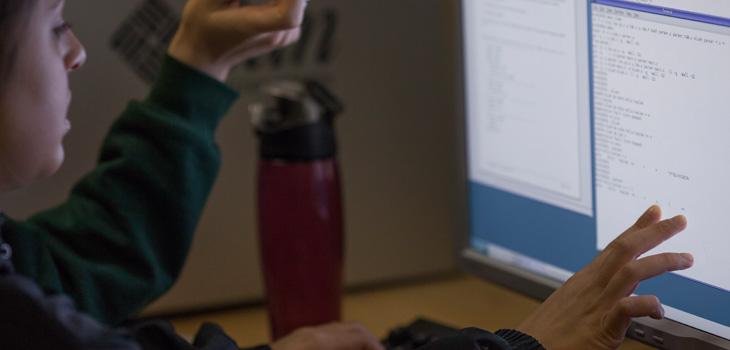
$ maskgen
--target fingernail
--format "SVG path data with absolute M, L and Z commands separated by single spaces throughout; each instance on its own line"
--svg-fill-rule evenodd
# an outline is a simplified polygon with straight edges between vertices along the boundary
M 657 209 L 658 211 L 658 207 L 657 205 L 653 205 L 649 207 L 646 212 L 648 214 L 654 213 Z
M 673 218 L 672 217 L 672 221 L 678 225 L 683 226 L 684 226 L 687 224 L 687 220 L 685 216 L 683 215 L 678 215 Z
M 694 261 L 693 255 L 688 253 L 683 253 L 681 254 L 680 254 L 685 261 L 686 265 L 689 267 L 693 265 Z
M 660 304 L 653 314 L 651 316 L 653 319 L 660 320 L 664 318 L 665 312 L 664 308 Z

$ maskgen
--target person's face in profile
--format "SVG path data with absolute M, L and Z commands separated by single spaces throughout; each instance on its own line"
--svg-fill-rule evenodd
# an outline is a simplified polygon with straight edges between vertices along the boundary
M 62 142 L 64 136 L 70 129 L 67 113 L 71 98 L 68 74 L 81 67 L 86 60 L 86 52 L 63 18 L 64 0 L 35 0 L 30 10 L 19 14 L 16 23 L 21 26 L 16 32 L 21 36 L 17 38 L 16 56 L 0 91 L 0 192 L 21 187 L 39 179 L 52 175 L 62 164 L 64 157 Z

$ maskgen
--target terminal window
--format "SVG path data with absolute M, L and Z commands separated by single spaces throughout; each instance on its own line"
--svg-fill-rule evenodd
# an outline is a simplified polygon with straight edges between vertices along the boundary
M 679 18 L 594 3 L 592 19 L 596 209 L 598 248 L 602 249 L 635 220 L 636 215 L 653 203 L 661 205 L 666 216 L 684 214 L 691 220 L 687 231 L 663 245 L 661 251 L 695 252 L 696 262 L 694 268 L 677 274 L 730 291 L 730 270 L 718 266 L 730 266 L 727 249 L 730 245 L 730 233 L 724 223 L 730 208 L 730 120 L 730 100 L 727 96 L 727 83 L 730 79 L 730 29 L 726 27 Z

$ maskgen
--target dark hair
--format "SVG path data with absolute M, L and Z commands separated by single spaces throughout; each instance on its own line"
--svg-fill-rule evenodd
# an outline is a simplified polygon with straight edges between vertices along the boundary
M 17 56 L 18 45 L 20 41 L 20 34 L 25 25 L 27 25 L 30 14 L 38 0 L 0 0 L 0 84 L 6 81 L 15 63 Z

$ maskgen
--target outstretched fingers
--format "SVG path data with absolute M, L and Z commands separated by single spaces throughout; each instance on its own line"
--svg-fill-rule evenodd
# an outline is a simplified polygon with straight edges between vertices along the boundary
M 633 260 L 684 230 L 687 225 L 687 221 L 685 217 L 680 215 L 667 220 L 651 223 L 659 213 L 651 209 L 638 220 L 636 225 L 628 230 L 611 243 L 604 251 L 601 257 L 602 261 L 600 274 L 608 281 L 621 269 Z
M 603 293 L 602 297 L 605 302 L 610 303 L 632 294 L 639 283 L 643 281 L 660 275 L 669 272 L 687 269 L 693 265 L 694 260 L 692 255 L 685 253 L 664 253 L 646 257 L 630 262 L 619 270 L 610 281 Z

